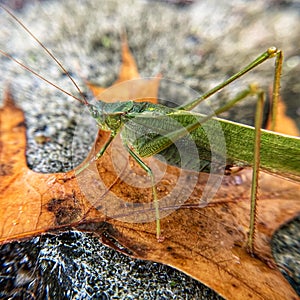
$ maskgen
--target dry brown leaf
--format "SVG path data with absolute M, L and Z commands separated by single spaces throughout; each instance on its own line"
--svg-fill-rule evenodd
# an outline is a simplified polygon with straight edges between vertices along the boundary
M 97 168 L 87 170 L 75 179 L 73 171 L 59 174 L 38 174 L 28 169 L 25 157 L 26 139 L 23 113 L 13 105 L 11 96 L 8 92 L 5 97 L 5 104 L 0 113 L 0 177 L 0 243 L 40 234 L 47 231 L 66 229 L 71 227 L 94 232 L 99 235 L 103 242 L 120 250 L 118 243 L 125 247 L 122 251 L 135 257 L 161 262 L 172 266 L 188 274 L 209 286 L 227 299 L 298 299 L 297 295 L 273 263 L 270 246 L 271 236 L 278 227 L 298 214 L 300 210 L 299 185 L 267 174 L 261 174 L 256 243 L 256 252 L 259 258 L 250 257 L 245 248 L 249 219 L 249 195 L 251 180 L 249 171 L 245 170 L 236 176 L 224 178 L 222 185 L 211 203 L 202 209 L 197 206 L 209 175 L 190 173 L 186 178 L 187 182 L 179 187 L 179 191 L 192 193 L 186 203 L 176 211 L 173 202 L 161 207 L 162 211 L 174 210 L 174 212 L 162 220 L 162 227 L 165 240 L 162 244 L 156 241 L 155 222 L 147 223 L 127 223 L 119 220 L 144 218 L 154 213 L 150 206 L 149 210 L 140 209 L 141 201 L 152 202 L 151 189 L 140 189 L 121 181 L 115 171 L 115 156 L 111 162 L 111 149 L 97 163 Z M 159 196 L 162 197 L 174 190 L 180 170 L 168 166 L 166 175 L 157 185 Z M 129 164 L 132 168 L 128 177 L 145 173 L 130 160 Z M 195 188 L 190 191 L 188 181 L 193 176 L 198 176 L 198 182 Z M 101 131 L 95 147 L 99 150 L 106 136 Z M 124 207 L 116 200 L 120 197 L 127 203 Z M 127 170 L 127 165 L 120 161 L 121 171 Z M 95 172 L 101 175 L 101 181 L 95 179 Z M 108 218 L 105 214 L 107 211 L 113 212 Z M 164 167 L 163 163 L 157 162 L 159 167 Z M 130 203 L 135 203 L 129 212 Z M 94 194 L 98 187 L 103 189 Z M 144 176 L 147 183 L 148 178 Z
M 285 134 L 295 136 L 299 136 L 300 134 L 300 133 L 293 119 L 290 118 L 286 113 L 286 107 L 281 97 L 279 97 L 278 102 L 276 120 L 276 124 L 274 130 L 274 131 Z M 271 130 L 271 115 L 267 122 L 266 129 Z
M 128 45 L 127 40 L 124 34 L 122 41 L 122 62 L 120 70 L 118 79 L 114 82 L 110 88 L 105 88 L 85 80 L 87 86 L 91 89 L 96 99 L 99 99 L 106 102 L 112 102 L 129 100 L 133 100 L 139 102 L 147 101 L 148 102 L 157 103 L 157 93 L 160 81 L 160 76 L 152 78 L 140 78 L 135 60 L 130 51 Z

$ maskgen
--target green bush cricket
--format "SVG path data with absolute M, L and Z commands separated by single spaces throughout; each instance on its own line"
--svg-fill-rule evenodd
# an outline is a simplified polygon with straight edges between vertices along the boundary
M 8 57 L 37 76 L 84 104 L 88 109 L 100 128 L 111 132 L 110 137 L 103 147 L 88 163 L 76 170 L 76 174 L 80 173 L 94 161 L 101 157 L 117 134 L 121 133 L 124 144 L 129 153 L 148 174 L 152 183 L 152 190 L 156 216 L 156 236 L 159 241 L 164 240 L 161 234 L 160 221 L 159 202 L 156 191 L 154 176 L 151 169 L 143 162 L 142 158 L 160 154 L 166 157 L 169 164 L 177 165 L 179 160 L 173 142 L 182 139 L 189 133 L 190 138 L 195 142 L 199 152 L 199 158 L 202 162 L 200 168 L 194 169 L 193 164 L 186 167 L 200 172 L 207 172 L 211 171 L 209 144 L 201 125 L 212 119 L 217 115 L 229 109 L 249 95 L 257 95 L 258 99 L 255 128 L 242 125 L 220 119 L 216 119 L 222 126 L 226 142 L 226 164 L 228 171 L 232 167 L 237 166 L 242 167 L 253 166 L 252 190 L 251 195 L 251 216 L 248 245 L 250 252 L 254 251 L 254 242 L 258 172 L 260 168 L 269 172 L 285 176 L 295 180 L 299 180 L 300 172 L 297 162 L 300 152 L 300 139 L 260 130 L 264 93 L 255 86 L 251 86 L 246 90 L 242 92 L 224 106 L 216 110 L 214 114 L 206 116 L 199 114 L 188 112 L 203 101 L 229 84 L 265 61 L 272 58 L 276 59 L 273 92 L 273 116 L 275 116 L 276 106 L 279 94 L 280 77 L 282 62 L 282 51 L 272 47 L 259 56 L 239 72 L 198 98 L 185 105 L 172 109 L 162 105 L 146 103 L 136 103 L 131 101 L 116 103 L 107 103 L 99 101 L 96 105 L 90 104 L 85 98 L 77 85 L 64 67 L 30 31 L 11 13 L 1 6 L 5 10 L 26 30 L 55 61 L 69 77 L 81 95 L 81 98 L 75 97 L 28 68 L 8 54 L 0 50 L 2 54 Z M 162 128 L 162 124 L 168 124 L 169 120 L 173 120 L 181 125 L 182 129 L 172 131 Z M 249 140 L 240 152 L 240 138 Z M 152 128 L 157 134 L 150 133 L 145 128 Z M 172 156 L 167 155 L 172 152 Z

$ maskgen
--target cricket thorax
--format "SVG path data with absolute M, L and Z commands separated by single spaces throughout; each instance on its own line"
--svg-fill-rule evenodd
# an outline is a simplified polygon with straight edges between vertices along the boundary
M 98 125 L 102 130 L 109 131 L 117 132 L 121 128 L 124 123 L 126 119 L 126 115 L 131 111 L 134 105 L 132 101 L 122 102 L 110 103 L 106 103 L 102 101 L 98 101 L 95 105 L 90 105 L 89 108 L 91 115 L 96 121 Z

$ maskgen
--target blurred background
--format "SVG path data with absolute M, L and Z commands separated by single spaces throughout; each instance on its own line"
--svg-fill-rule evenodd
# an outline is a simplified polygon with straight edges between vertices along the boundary
M 110 86 L 117 77 L 121 60 L 121 34 L 126 31 L 129 46 L 136 60 L 141 76 L 150 77 L 160 74 L 165 78 L 174 80 L 202 94 L 239 70 L 272 45 L 284 50 L 285 59 L 282 73 L 281 94 L 288 108 L 288 113 L 300 128 L 300 84 L 299 80 L 300 64 L 300 2 L 275 0 L 261 1 L 250 0 L 218 1 L 149 1 L 143 0 L 113 1 L 16 1 L 0 1 L 12 9 L 16 15 L 55 55 L 72 75 L 85 93 L 91 97 L 82 77 L 106 87 Z M 219 299 L 214 292 L 183 274 L 172 269 L 158 264 L 132 260 L 100 244 L 96 238 L 78 231 L 34 238 L 30 241 L 2 246 L 0 256 L 0 298 L 26 297 L 68 299 L 111 299 Z M 1 95 L 7 83 L 11 83 L 17 103 L 25 111 L 28 143 L 27 156 L 29 166 L 38 172 L 60 172 L 69 170 L 84 158 L 93 139 L 82 131 L 80 150 L 75 158 L 72 153 L 71 145 L 77 117 L 81 110 L 81 105 L 33 76 L 5 57 L 0 55 L 1 74 L 0 79 Z M 76 95 L 76 90 L 58 67 L 19 25 L 1 9 L 0 14 L 0 49 L 7 52 L 47 78 Z M 274 243 L 274 251 L 284 255 L 276 258 L 290 276 L 290 280 L 296 287 L 300 276 L 299 229 L 299 220 L 280 233 Z M 274 73 L 274 61 L 270 60 L 208 100 L 210 104 L 215 109 L 253 82 L 257 83 L 268 93 Z M 222 116 L 226 118 L 252 125 L 255 106 L 254 99 L 250 99 Z M 37 136 L 51 137 L 51 141 L 43 145 L 37 143 Z M 169 89 L 170 101 L 177 93 Z M 161 91 L 165 100 L 168 96 L 165 91 Z

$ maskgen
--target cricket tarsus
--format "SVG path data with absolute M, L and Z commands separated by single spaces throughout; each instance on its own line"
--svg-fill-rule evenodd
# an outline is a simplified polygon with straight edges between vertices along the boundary
M 111 132 L 110 137 L 100 151 L 89 161 L 75 171 L 75 175 L 77 175 L 87 168 L 91 163 L 102 157 L 108 147 L 115 137 L 129 120 L 133 119 L 141 113 L 147 111 L 147 106 L 142 103 L 134 103 L 130 101 L 123 103 L 105 103 L 100 101 L 95 105 L 91 105 L 85 98 L 82 92 L 69 73 L 47 48 L 36 38 L 24 24 L 7 9 L 2 5 L 0 5 L 8 14 L 26 30 L 29 34 L 49 55 L 67 75 L 76 88 L 82 98 L 77 98 L 38 74 L 15 59 L 5 52 L 0 50 L 0 53 L 11 59 L 41 79 L 57 88 L 87 106 L 92 116 L 97 122 L 98 126 L 102 129 Z M 219 114 L 229 109 L 250 94 L 257 94 L 258 98 L 255 126 L 255 135 L 252 184 L 249 233 L 248 237 L 247 246 L 249 252 L 253 254 L 255 250 L 254 245 L 255 241 L 256 219 L 256 206 L 259 168 L 260 162 L 260 138 L 264 93 L 251 86 L 249 89 L 241 93 L 231 101 L 216 111 L 215 114 Z M 274 47 L 271 47 L 244 68 L 200 97 L 188 103 L 177 108 L 176 112 L 191 110 L 203 101 L 265 61 L 270 58 L 276 57 L 273 91 L 272 128 L 275 128 L 275 119 L 280 83 L 280 76 L 282 67 L 283 55 L 281 51 Z M 147 152 L 143 154 L 141 150 L 135 149 L 133 144 L 126 140 L 123 140 L 125 147 L 129 153 L 136 161 L 148 174 L 151 180 L 156 220 L 156 236 L 158 241 L 164 240 L 161 234 L 159 204 L 154 177 L 151 168 L 142 161 L 140 157 L 151 156 L 167 148 L 170 144 L 170 140 L 173 141 L 182 137 L 184 131 L 179 130 L 162 137 L 160 136 L 151 141 L 147 142 Z M 191 132 L 213 117 L 213 114 L 202 118 L 198 122 L 191 124 L 184 128 L 185 132 Z M 160 105 L 152 106 L 149 112 L 156 110 L 156 112 L 165 111 L 163 106 Z M 155 146 L 159 145 L 158 149 L 151 148 L 152 143 Z

